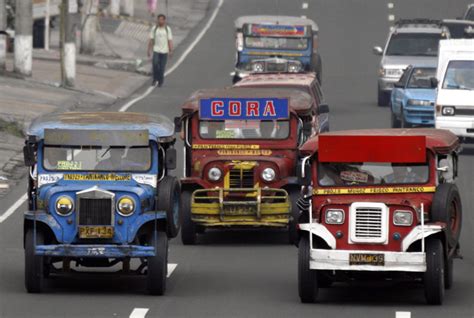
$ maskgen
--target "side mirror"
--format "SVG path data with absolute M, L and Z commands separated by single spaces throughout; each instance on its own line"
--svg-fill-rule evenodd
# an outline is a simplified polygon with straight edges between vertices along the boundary
M 175 148 L 168 148 L 166 151 L 165 165 L 168 170 L 172 170 L 176 169 L 177 165 L 177 152 Z
M 35 149 L 34 144 L 29 143 L 25 143 L 27 144 L 23 147 L 24 160 L 25 166 L 31 167 L 35 165 L 36 163 Z
M 395 84 L 394 82 L 394 87 L 397 88 L 404 88 L 404 86 L 402 82 L 396 82 Z
M 431 88 L 437 88 L 438 85 L 438 81 L 436 77 L 431 77 L 430 80 Z
M 312 122 L 304 122 L 303 125 L 303 131 L 304 135 L 308 136 L 311 135 L 311 134 L 313 130 L 313 126 Z
M 454 178 L 454 174 L 453 163 L 452 158 L 451 160 L 445 159 L 441 159 L 438 164 L 438 167 L 435 169 L 440 172 L 443 179 L 447 182 L 453 182 Z
M 181 117 L 175 117 L 174 119 L 175 133 L 177 133 L 181 132 L 182 126 L 182 121 Z
M 381 56 L 382 54 L 383 56 L 383 49 L 379 46 L 374 46 L 373 49 L 373 54 Z
M 329 107 L 329 105 L 327 104 L 321 104 L 320 106 L 319 104 L 318 111 L 319 109 L 319 114 L 326 114 L 330 112 Z
M 300 160 L 297 165 L 297 169 L 298 183 L 300 185 L 307 186 L 311 184 L 311 171 L 310 166 L 307 160 Z

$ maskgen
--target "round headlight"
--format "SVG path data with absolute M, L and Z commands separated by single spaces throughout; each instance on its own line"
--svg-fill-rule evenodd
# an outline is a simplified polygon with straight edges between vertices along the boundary
M 221 178 L 222 174 L 222 172 L 219 168 L 215 167 L 212 167 L 208 172 L 208 176 L 209 180 L 213 181 L 217 181 Z
M 132 214 L 134 212 L 135 208 L 135 202 L 132 198 L 128 197 L 123 197 L 118 201 L 117 205 L 117 209 L 120 215 L 124 216 L 128 216 Z
M 393 224 L 399 226 L 411 226 L 413 222 L 413 213 L 410 211 L 406 211 L 398 210 L 394 212 L 393 217 Z
M 326 218 L 325 220 L 326 224 L 340 224 L 344 223 L 344 211 L 339 209 L 328 209 L 326 212 Z
M 263 63 L 257 62 L 252 64 L 252 68 L 253 72 L 262 72 L 264 71 L 264 67 Z
M 264 181 L 270 182 L 274 180 L 276 175 L 275 170 L 271 168 L 266 168 L 262 171 L 261 175 Z
M 62 196 L 58 198 L 56 202 L 55 207 L 57 213 L 63 216 L 66 216 L 72 213 L 74 207 L 73 200 L 69 197 L 66 196 Z

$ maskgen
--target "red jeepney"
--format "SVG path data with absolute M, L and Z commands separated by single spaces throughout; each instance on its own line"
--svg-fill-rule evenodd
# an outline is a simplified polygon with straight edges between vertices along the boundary
M 310 139 L 301 147 L 300 182 L 304 185 L 303 196 L 299 201 L 300 208 L 298 277 L 299 281 L 299 294 L 302 302 L 312 302 L 316 300 L 319 287 L 328 287 L 333 281 L 350 280 L 370 276 L 370 271 L 376 277 L 396 278 L 400 277 L 423 281 L 427 303 L 441 305 L 445 290 L 452 286 L 453 274 L 453 259 L 458 257 L 462 215 L 461 199 L 455 182 L 457 175 L 457 154 L 460 149 L 459 139 L 449 131 L 430 129 L 383 129 L 378 130 L 342 131 L 322 134 Z
M 182 181 L 182 204 L 183 214 L 182 240 L 184 244 L 196 244 L 197 233 L 202 233 L 206 228 L 259 227 L 288 228 L 290 242 L 296 239 L 296 219 L 292 216 L 298 213 L 296 205 L 300 190 L 296 174 L 297 150 L 309 137 L 318 133 L 314 119 L 316 106 L 313 99 L 309 94 L 296 90 L 237 88 L 227 88 L 196 91 L 182 107 L 183 115 L 175 120 L 176 126 L 180 131 L 185 145 L 184 177 Z

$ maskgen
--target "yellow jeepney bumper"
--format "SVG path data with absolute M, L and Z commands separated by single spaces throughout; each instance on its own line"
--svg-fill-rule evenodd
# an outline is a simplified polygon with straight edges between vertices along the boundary
M 193 192 L 191 200 L 191 215 L 194 222 L 202 225 L 212 227 L 229 226 L 284 227 L 288 225 L 291 210 L 291 206 L 287 192 L 282 189 L 260 188 L 240 188 L 236 189 L 222 188 L 216 188 L 214 189 L 200 189 Z

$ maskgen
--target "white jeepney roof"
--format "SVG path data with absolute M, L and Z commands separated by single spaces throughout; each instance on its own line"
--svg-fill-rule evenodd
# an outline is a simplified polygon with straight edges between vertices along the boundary
M 292 25 L 311 25 L 313 32 L 318 32 L 319 29 L 317 25 L 313 20 L 306 18 L 291 16 L 278 16 L 256 15 L 251 16 L 242 16 L 235 20 L 235 29 L 241 29 L 244 24 L 269 24 Z

